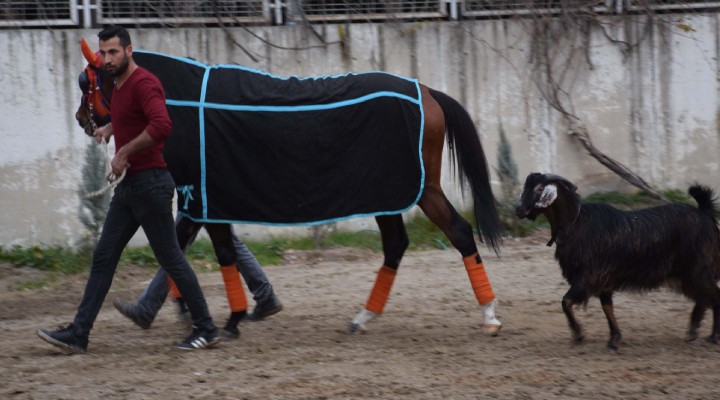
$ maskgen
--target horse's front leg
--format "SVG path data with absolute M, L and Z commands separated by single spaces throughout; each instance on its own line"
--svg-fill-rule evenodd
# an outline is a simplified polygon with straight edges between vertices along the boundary
M 368 323 L 382 314 L 385 305 L 388 299 L 402 257 L 409 244 L 407 235 L 401 215 L 387 215 L 375 217 L 380 230 L 384 256 L 384 262 L 378 273 L 374 284 L 365 306 L 356 316 L 348 326 L 348 330 L 350 334 L 366 332 Z

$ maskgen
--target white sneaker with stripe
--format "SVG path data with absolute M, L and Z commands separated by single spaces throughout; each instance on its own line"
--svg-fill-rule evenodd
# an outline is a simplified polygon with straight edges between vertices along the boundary
M 182 342 L 177 345 L 177 348 L 183 350 L 194 350 L 213 347 L 219 343 L 221 339 L 216 328 L 211 332 L 203 332 L 193 327 L 192 333 Z

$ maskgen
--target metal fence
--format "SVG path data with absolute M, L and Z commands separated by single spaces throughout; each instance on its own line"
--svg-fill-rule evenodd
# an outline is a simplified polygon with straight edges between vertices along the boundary
M 60 0 L 40 1 L 14 1 L 2 0 L 0 3 L 0 27 L 27 27 L 66 26 L 76 26 L 79 22 L 78 10 L 75 1 Z
M 164 0 L 158 1 L 136 0 L 66 0 L 26 1 L 0 0 L 0 27 L 49 27 L 56 26 L 89 28 L 111 23 L 129 26 L 149 26 L 275 24 L 302 22 L 317 23 L 321 22 L 444 19 L 483 18 L 535 14 L 558 14 L 569 9 L 588 10 L 598 13 L 613 13 L 640 12 L 647 9 L 688 11 L 693 10 L 720 9 L 720 1 L 715 2 L 686 0 L 417 0 L 336 0 L 332 1 L 310 0 Z
M 463 4 L 462 16 L 469 17 L 504 16 L 509 15 L 548 14 L 557 14 L 567 10 L 590 10 L 597 13 L 609 13 L 613 11 L 614 0 L 466 0 Z
M 307 0 L 296 2 L 290 5 L 288 12 L 288 20 L 331 21 L 349 20 L 353 21 L 395 19 L 407 19 L 440 18 L 447 17 L 447 12 L 444 6 L 448 1 L 435 1 L 379 0 L 366 0 L 322 1 Z
M 140 0 L 98 0 L 97 22 L 101 24 L 109 23 L 130 25 L 143 24 L 175 24 L 250 23 L 264 23 L 270 21 L 270 2 L 261 0 L 231 1 L 226 0 L 206 1 L 181 0 L 152 2 Z

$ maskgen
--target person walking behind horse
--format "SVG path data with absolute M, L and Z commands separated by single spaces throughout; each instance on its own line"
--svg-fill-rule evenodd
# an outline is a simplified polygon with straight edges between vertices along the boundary
M 240 336 L 237 324 L 246 317 L 252 321 L 258 321 L 280 312 L 283 307 L 267 277 L 256 258 L 246 245 L 235 234 L 230 224 L 206 224 L 193 221 L 179 214 L 176 220 L 176 230 L 181 249 L 185 253 L 195 240 L 203 225 L 210 234 L 221 268 L 231 309 L 231 313 L 221 333 L 224 338 L 234 339 Z M 161 266 L 147 287 L 137 299 L 135 304 L 119 298 L 114 301 L 115 308 L 122 314 L 143 329 L 149 329 L 168 295 L 171 291 L 179 310 L 179 315 L 181 322 L 187 321 L 188 310 L 185 301 Z M 252 313 L 246 316 L 247 304 L 241 282 L 232 275 L 238 272 L 225 270 L 236 266 L 253 295 L 256 305 Z M 234 248 L 235 264 L 225 267 L 229 262 L 220 258 L 226 258 L 227 251 L 219 252 L 217 240 L 222 239 L 223 248 L 225 243 L 224 232 L 229 233 Z
M 115 79 L 111 109 L 112 123 L 97 129 L 93 134 L 99 142 L 114 136 L 116 152 L 111 162 L 112 172 L 115 176 L 127 175 L 115 188 L 99 241 L 94 250 L 92 266 L 81 302 L 72 323 L 56 330 L 39 329 L 37 333 L 42 339 L 55 346 L 74 352 L 86 352 L 88 344 L 90 332 L 111 284 L 121 253 L 138 229 L 142 227 L 156 258 L 173 280 L 186 301 L 193 318 L 193 329 L 190 335 L 176 346 L 181 349 L 188 350 L 212 347 L 220 341 L 219 333 L 211 318 L 206 301 L 195 274 L 185 259 L 179 245 L 175 231 L 172 205 L 175 186 L 162 154 L 165 139 L 171 134 L 172 125 L 165 103 L 165 93 L 158 78 L 133 62 L 130 36 L 126 29 L 108 25 L 98 35 L 103 66 L 107 74 Z

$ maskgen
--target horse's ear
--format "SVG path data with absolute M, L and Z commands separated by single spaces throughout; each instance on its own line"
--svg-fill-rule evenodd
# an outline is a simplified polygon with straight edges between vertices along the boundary
M 82 52 L 88 63 L 94 66 L 98 66 L 97 58 L 95 53 L 90 47 L 83 37 L 81 40 L 81 46 Z

